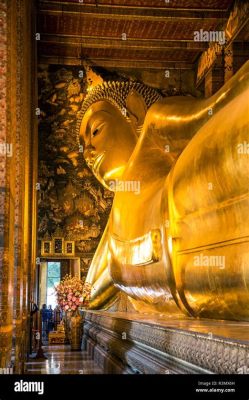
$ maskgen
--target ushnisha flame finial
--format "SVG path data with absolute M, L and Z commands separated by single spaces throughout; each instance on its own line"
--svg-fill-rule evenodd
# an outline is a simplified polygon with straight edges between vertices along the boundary
M 95 73 L 89 63 L 86 61 L 84 61 L 83 64 L 85 71 L 86 75 L 87 87 L 87 91 L 88 93 L 92 91 L 96 86 L 103 84 L 104 81 L 100 74 Z

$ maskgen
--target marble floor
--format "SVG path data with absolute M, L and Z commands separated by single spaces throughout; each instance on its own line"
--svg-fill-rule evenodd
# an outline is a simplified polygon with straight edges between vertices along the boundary
M 46 360 L 36 360 L 30 359 L 26 364 L 26 374 L 93 374 L 102 374 L 103 372 L 99 366 L 95 363 L 85 351 L 71 351 L 69 345 L 53 345 L 49 346 L 44 346 L 43 349 L 44 353 L 47 358 Z

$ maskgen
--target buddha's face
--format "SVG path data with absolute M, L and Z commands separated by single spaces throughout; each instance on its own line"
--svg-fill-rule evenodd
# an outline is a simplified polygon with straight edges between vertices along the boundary
M 107 101 L 100 101 L 89 107 L 82 120 L 80 131 L 80 139 L 84 145 L 84 157 L 88 165 L 98 180 L 106 187 L 110 189 L 110 185 L 113 180 L 121 178 L 130 157 L 133 151 L 137 141 L 137 137 L 133 126 L 114 105 Z

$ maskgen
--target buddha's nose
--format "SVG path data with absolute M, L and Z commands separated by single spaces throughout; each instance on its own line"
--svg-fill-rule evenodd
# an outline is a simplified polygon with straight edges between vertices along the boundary
M 84 157 L 88 165 L 88 166 L 92 166 L 92 165 L 94 161 L 95 155 L 96 157 L 96 152 L 94 147 L 90 144 L 91 145 L 86 146 L 84 152 Z

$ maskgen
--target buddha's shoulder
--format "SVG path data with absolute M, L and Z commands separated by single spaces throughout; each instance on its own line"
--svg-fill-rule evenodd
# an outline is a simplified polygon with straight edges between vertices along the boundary
M 171 96 L 169 97 L 164 97 L 155 102 L 148 110 L 146 115 L 145 122 L 146 125 L 154 121 L 154 119 L 162 119 L 166 115 L 184 113 L 189 112 L 189 110 L 192 106 L 201 100 L 192 96 Z

